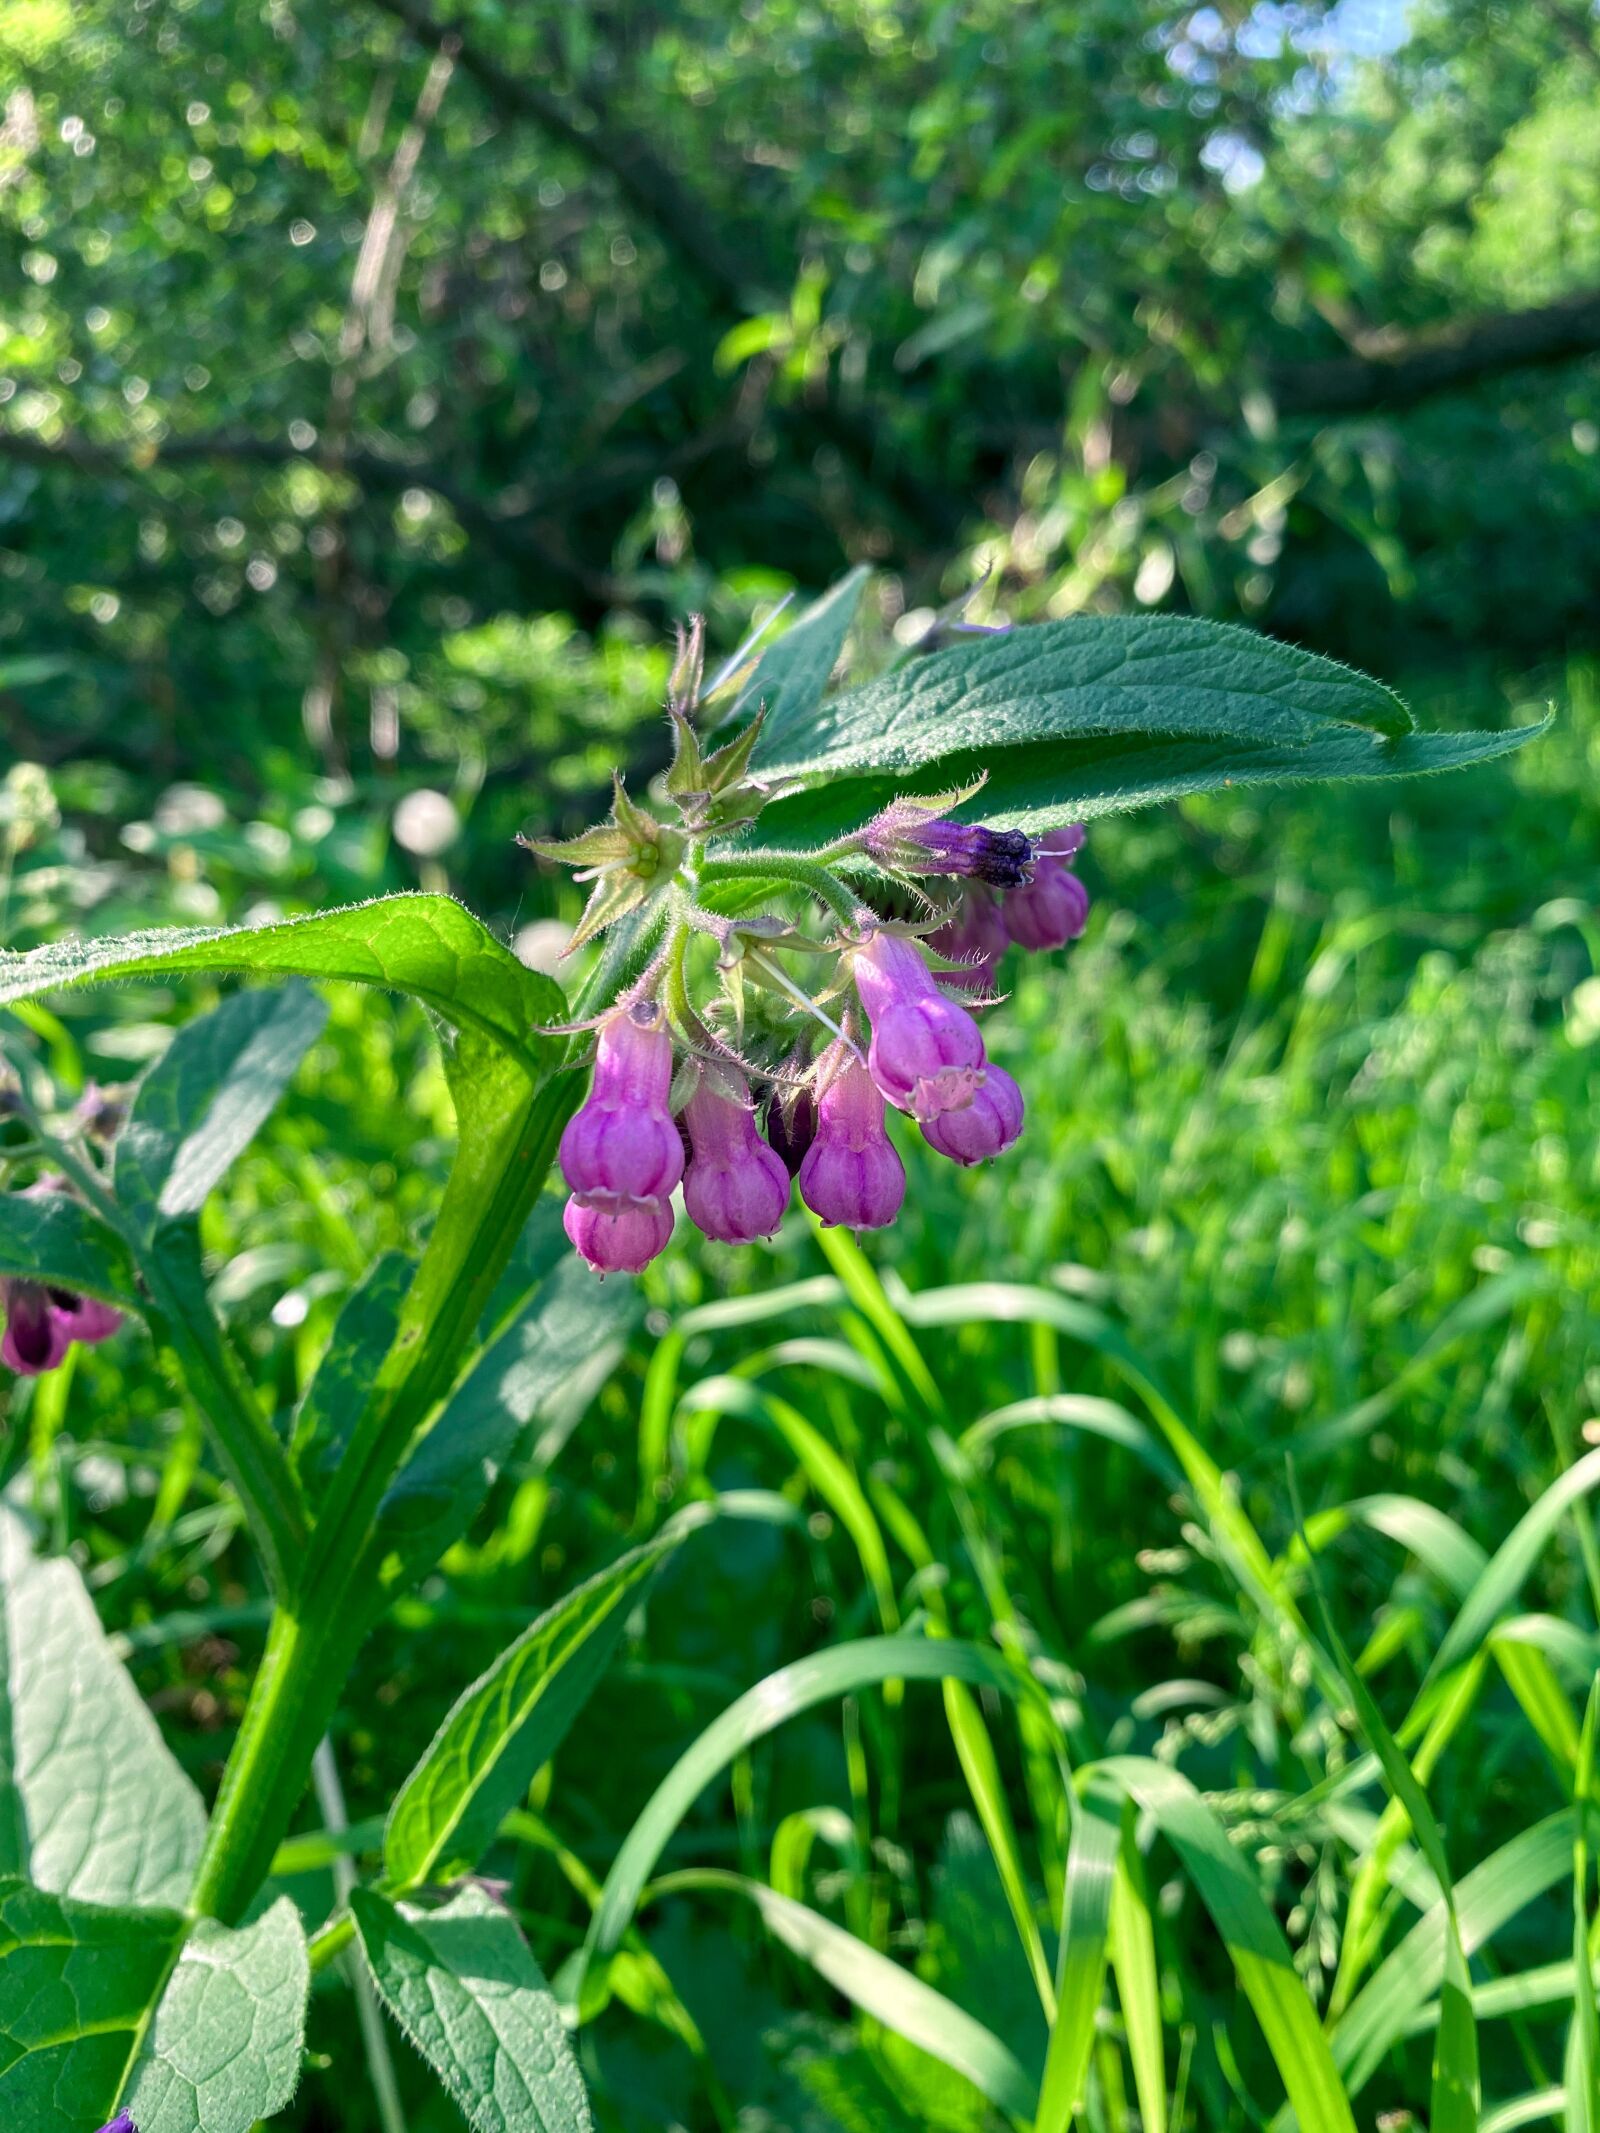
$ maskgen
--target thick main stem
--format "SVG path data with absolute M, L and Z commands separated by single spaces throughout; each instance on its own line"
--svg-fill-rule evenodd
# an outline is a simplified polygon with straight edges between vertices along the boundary
M 459 1360 L 544 1183 L 563 1124 L 582 1091 L 576 1076 L 557 1075 L 525 1093 L 503 1124 L 481 1183 L 466 1179 L 472 1217 L 438 1225 L 417 1273 L 401 1327 L 314 1530 L 295 1607 L 278 1609 L 224 1778 L 190 1900 L 193 1911 L 234 1923 L 260 1887 L 306 1786 L 317 1745 L 327 1731 L 356 1656 L 387 1595 L 376 1590 L 367 1543 L 383 1496 L 418 1429 L 453 1379 Z

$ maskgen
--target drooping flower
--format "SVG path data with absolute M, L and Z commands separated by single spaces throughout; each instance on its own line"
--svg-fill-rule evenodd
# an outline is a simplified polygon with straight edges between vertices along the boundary
M 19 1279 L 0 1281 L 0 1299 L 5 1311 L 5 1329 L 0 1341 L 0 1362 L 19 1375 L 36 1376 L 59 1367 L 73 1339 L 62 1322 L 62 1315 L 53 1307 L 49 1290 L 42 1283 Z
M 0 1340 L 0 1361 L 20 1375 L 37 1375 L 60 1366 L 73 1342 L 96 1343 L 108 1338 L 120 1328 L 124 1315 L 116 1308 L 75 1291 L 28 1279 L 0 1280 L 0 1307 L 5 1313 L 5 1331 Z M 25 1189 L 25 1196 L 32 1197 L 59 1192 L 63 1188 L 59 1180 L 45 1179 Z
M 124 1316 L 119 1310 L 96 1299 L 52 1286 L 48 1291 L 51 1307 L 69 1340 L 92 1344 L 106 1339 L 119 1330 Z
M 139 2133 L 129 2113 L 121 2111 L 108 2125 L 100 2129 L 100 2133 Z
M 639 1272 L 667 1245 L 675 1222 L 670 1201 L 663 1197 L 599 1206 L 574 1195 L 567 1202 L 563 1220 L 568 1239 L 590 1266 L 601 1272 Z
M 673 1045 L 660 1008 L 655 1002 L 638 1002 L 614 1010 L 600 1023 L 592 1091 L 563 1131 L 559 1153 L 562 1171 L 575 1196 L 593 1207 L 611 1209 L 623 1203 L 665 1199 L 683 1175 L 683 1144 L 668 1105 L 673 1069 Z
M 874 929 L 853 952 L 855 984 L 872 1028 L 867 1061 L 873 1081 L 887 1099 L 922 1122 L 971 1103 L 984 1078 L 985 1058 L 982 1035 L 972 1014 L 940 992 L 918 948 L 905 937 Z
M 966 885 L 947 922 L 929 937 L 930 944 L 944 959 L 961 964 L 962 970 L 942 973 L 945 985 L 975 994 L 991 992 L 999 960 L 1011 943 L 999 902 L 981 882 Z
M 775 1232 L 789 1202 L 790 1175 L 782 1159 L 758 1134 L 747 1083 L 734 1069 L 719 1067 L 706 1072 L 682 1113 L 693 1151 L 684 1178 L 684 1207 L 705 1235 L 722 1242 L 745 1243 Z
M 1071 866 L 1084 841 L 1085 831 L 1081 825 L 1071 825 L 1048 834 L 1037 843 L 1032 881 L 1006 895 L 1002 914 L 1009 937 L 1023 948 L 1036 952 L 1059 949 L 1083 934 L 1089 907 L 1089 894 Z
M 1000 1155 L 1018 1139 L 1024 1122 L 1024 1102 L 1019 1088 L 1010 1074 L 990 1063 L 983 1083 L 970 1105 L 922 1123 L 923 1136 L 935 1151 L 966 1167 Z
M 799 1185 L 802 1198 L 824 1223 L 858 1230 L 883 1227 L 893 1222 L 903 1202 L 906 1181 L 903 1165 L 885 1130 L 885 1099 L 854 1048 L 835 1043 L 820 1060 L 817 1134 L 799 1169 Z

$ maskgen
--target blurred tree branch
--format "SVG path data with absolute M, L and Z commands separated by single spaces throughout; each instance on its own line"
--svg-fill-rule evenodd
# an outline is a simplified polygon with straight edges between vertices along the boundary
M 596 82 L 584 85 L 581 102 L 574 105 L 538 83 L 512 73 L 463 34 L 460 24 L 439 22 L 422 0 L 372 0 L 431 49 L 452 48 L 463 71 L 475 79 L 491 103 L 507 113 L 530 121 L 612 176 L 621 191 L 708 288 L 735 309 L 760 308 L 771 299 L 754 286 L 761 278 L 750 271 L 751 246 L 727 238 L 697 199 L 643 137 L 620 120 Z
M 1283 415 L 1340 415 L 1408 405 L 1509 369 L 1571 360 L 1600 350 L 1600 290 L 1590 290 L 1542 307 L 1473 319 L 1432 333 L 1403 336 L 1360 353 L 1280 366 L 1270 374 L 1270 391 Z

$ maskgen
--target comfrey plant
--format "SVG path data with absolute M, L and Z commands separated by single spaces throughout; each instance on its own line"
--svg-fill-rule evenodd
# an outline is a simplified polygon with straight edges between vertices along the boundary
M 984 1023 L 1008 942 L 1038 953 L 1082 929 L 1081 821 L 1224 784 L 1387 778 L 1465 764 L 1518 746 L 1527 733 L 1424 735 L 1382 686 L 1291 648 L 1193 620 L 1086 618 L 961 643 L 827 697 L 863 581 L 855 574 L 719 687 L 702 693 L 695 647 L 681 670 L 659 811 L 618 795 L 610 822 L 563 853 L 593 875 L 578 946 L 604 937 L 571 1001 L 449 897 L 413 894 L 258 927 L 77 940 L 0 961 L 0 1001 L 28 1002 L 92 982 L 235 972 L 259 980 L 179 1029 L 116 1118 L 57 1105 L 33 1046 L 49 1022 L 32 1012 L 15 1036 L 0 1238 L 10 1368 L 48 1373 L 72 1341 L 145 1341 L 206 1434 L 253 1542 L 272 1616 L 217 1797 L 204 1803 L 112 1655 L 75 1568 L 47 1558 L 18 1506 L 0 1512 L 0 2122 L 38 2133 L 244 2133 L 288 2104 L 301 2069 L 311 1979 L 343 1976 L 412 2040 L 470 2124 L 504 2133 L 577 2133 L 592 2121 L 570 2034 L 644 1975 L 634 1918 L 662 1848 L 708 1781 L 791 1712 L 880 1683 L 941 1680 L 982 1827 L 1004 1862 L 1010 1838 L 976 1747 L 970 1683 L 1015 1698 L 1028 1714 L 1030 1772 L 1066 1767 L 1059 1712 L 1021 1639 L 985 1647 L 913 1629 L 837 1643 L 739 1701 L 694 1744 L 643 1811 L 597 1890 L 587 1943 L 549 1983 L 487 1870 L 535 1775 L 555 1757 L 662 1564 L 710 1514 L 661 1519 L 646 1492 L 636 1547 L 546 1610 L 462 1696 L 392 1802 L 376 1859 L 302 1828 L 296 1843 L 336 1863 L 331 1909 L 309 1917 L 271 1882 L 312 1780 L 329 1816 L 328 1731 L 368 1632 L 466 1530 L 523 1433 L 557 1401 L 587 1399 L 632 1321 L 637 1284 L 624 1278 L 667 1244 L 676 1197 L 706 1236 L 735 1243 L 771 1234 L 797 1189 L 816 1224 L 872 1232 L 901 1212 L 908 1176 L 885 1119 L 896 1110 L 935 1157 L 970 1164 L 1004 1154 L 1023 1129 L 1023 1093 L 988 1057 Z M 278 1102 L 325 1021 L 318 980 L 353 980 L 419 1000 L 440 1024 L 458 1132 L 453 1171 L 418 1251 L 385 1255 L 353 1292 L 290 1408 L 254 1376 L 207 1283 L 198 1222 L 208 1196 Z M 1057 1995 L 1030 1910 L 1018 1910 L 1053 2031 L 1043 2087 L 979 2024 L 834 1923 L 762 1889 L 762 1918 L 872 2013 L 959 2069 L 1015 2121 L 1065 2127 L 1090 2050 L 1122 1796 L 1169 1811 L 1124 1761 L 1057 1802 L 1087 1879 L 1068 1882 L 1073 1970 Z M 1245 1984 L 1269 2021 L 1301 2123 L 1343 2128 L 1325 2038 L 1266 1910 L 1244 1910 Z M 1196 1854 L 1215 1884 L 1230 1851 L 1222 1836 Z M 584 1260 L 544 1247 L 558 1223 Z M 558 1163 L 569 1198 L 541 1204 Z
M 585 867 L 596 881 L 577 941 L 652 907 L 662 942 L 642 973 L 588 1024 L 597 1033 L 592 1089 L 563 1132 L 558 1160 L 569 1189 L 564 1228 L 582 1257 L 601 1272 L 640 1272 L 673 1233 L 672 1193 L 681 1181 L 685 1211 L 706 1236 L 735 1245 L 771 1235 L 785 1216 L 796 1171 L 801 1198 L 823 1224 L 876 1229 L 895 1219 L 904 1198 L 904 1171 L 885 1128 L 885 1102 L 916 1120 L 929 1147 L 963 1165 L 1001 1155 L 1022 1132 L 1023 1100 L 1013 1079 L 989 1061 L 973 1007 L 985 999 L 1010 939 L 1036 950 L 1061 947 L 1084 930 L 1089 898 L 1072 867 L 1085 833 L 1076 825 L 1033 841 L 1024 833 L 950 819 L 945 810 L 973 795 L 896 799 L 854 833 L 813 851 L 749 845 L 746 830 L 785 787 L 750 774 L 765 715 L 759 710 L 737 737 L 707 756 L 694 726 L 701 681 L 699 635 L 690 635 L 678 666 L 687 688 L 669 706 L 676 748 L 663 787 L 679 818 L 670 828 L 617 792 L 610 823 L 566 844 L 535 848 Z M 791 954 L 823 966 L 821 987 L 809 992 L 785 967 Z M 967 898 L 934 903 L 921 885 L 932 877 L 960 882 Z M 716 990 L 705 1009 L 695 1003 L 697 966 Z M 978 914 L 998 928 L 998 940 L 971 941 Z M 893 918 L 896 898 L 922 910 L 921 922 Z M 946 986 L 979 994 L 961 1005 Z

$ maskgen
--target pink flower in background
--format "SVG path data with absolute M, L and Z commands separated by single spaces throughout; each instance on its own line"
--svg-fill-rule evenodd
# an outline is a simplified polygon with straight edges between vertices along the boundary
M 969 992 L 986 993 L 993 989 L 998 962 L 1011 943 L 999 900 L 979 882 L 966 886 L 948 921 L 929 937 L 929 944 L 942 958 L 965 965 L 962 971 L 939 973 L 945 986 Z
M 1038 839 L 1032 880 L 1027 886 L 1008 892 L 1003 907 L 1004 924 L 1011 939 L 1025 949 L 1038 952 L 1062 948 L 1083 933 L 1089 909 L 1088 892 L 1071 867 L 1085 839 L 1082 825 L 1070 825 Z
M 0 1361 L 19 1375 L 34 1376 L 57 1368 L 64 1358 L 73 1338 L 65 1329 L 44 1284 L 25 1280 L 8 1280 L 0 1284 L 0 1298 L 5 1310 L 5 1330 L 0 1342 Z
M 123 1314 L 111 1306 L 78 1293 L 31 1280 L 11 1279 L 0 1282 L 0 1307 L 5 1313 L 5 1330 L 0 1339 L 0 1361 L 18 1375 L 39 1375 L 58 1367 L 75 1341 L 93 1344 L 107 1339 L 121 1327 Z

